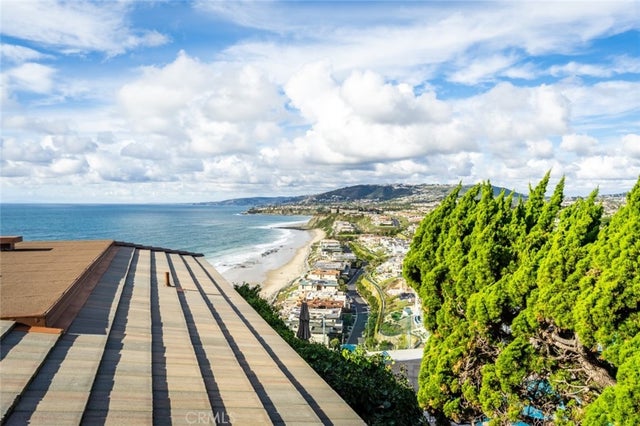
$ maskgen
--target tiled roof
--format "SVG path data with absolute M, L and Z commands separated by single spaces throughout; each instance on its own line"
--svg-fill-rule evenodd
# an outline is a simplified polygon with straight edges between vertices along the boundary
M 76 295 L 86 294 L 86 302 L 80 304 L 73 297 L 66 311 L 76 311 L 65 327 L 28 327 L 6 319 L 0 320 L 0 379 L 2 423 L 11 424 L 232 424 L 363 424 L 362 420 L 277 334 L 204 259 L 194 254 L 123 245 L 109 242 L 99 256 L 83 253 L 89 262 L 78 270 L 81 277 L 89 269 L 95 279 L 78 280 L 78 273 L 68 279 L 80 282 Z M 11 306 L 11 314 L 19 319 L 19 306 L 6 305 L 4 288 L 19 288 L 20 276 L 4 272 L 16 267 L 8 261 L 24 255 L 20 262 L 29 265 L 28 257 L 42 252 L 21 250 L 24 243 L 18 243 L 15 252 L 2 252 L 0 256 L 2 309 Z M 170 274 L 171 286 L 165 286 L 165 272 Z M 61 250 L 57 253 L 64 258 L 69 253 Z

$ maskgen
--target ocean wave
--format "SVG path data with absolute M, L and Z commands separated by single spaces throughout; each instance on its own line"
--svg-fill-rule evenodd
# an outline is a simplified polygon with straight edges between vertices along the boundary
M 242 268 L 251 267 L 257 264 L 265 263 L 270 257 L 287 252 L 289 257 L 293 256 L 296 249 L 304 245 L 306 241 L 310 238 L 310 234 L 302 234 L 298 231 L 287 229 L 280 229 L 276 226 L 266 225 L 268 227 L 278 231 L 273 240 L 265 243 L 253 244 L 237 247 L 228 251 L 207 256 L 207 260 L 221 273 L 234 268 Z M 286 263 L 289 258 L 283 258 L 280 263 Z

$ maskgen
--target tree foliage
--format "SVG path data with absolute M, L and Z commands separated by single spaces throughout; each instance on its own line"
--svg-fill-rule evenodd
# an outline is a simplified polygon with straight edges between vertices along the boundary
M 560 180 L 550 198 L 545 197 L 549 180 L 548 172 L 538 185 L 531 187 L 528 198 L 515 200 L 503 192 L 496 196 L 489 182 L 477 185 L 462 196 L 459 187 L 420 223 L 403 265 L 404 276 L 422 298 L 424 325 L 432 334 L 426 345 L 420 373 L 418 398 L 421 405 L 441 419 L 470 422 L 488 418 L 495 424 L 531 420 L 570 424 L 640 424 L 640 245 L 640 179 L 628 196 L 626 205 L 617 212 L 605 226 L 602 220 L 603 208 L 596 200 L 597 192 L 562 209 L 564 180 Z
M 243 297 L 298 354 L 370 425 L 413 425 L 422 424 L 424 420 L 423 413 L 417 402 L 415 393 L 405 376 L 395 374 L 387 365 L 387 361 L 382 355 L 368 356 L 361 347 L 354 352 L 332 350 L 320 344 L 307 342 L 296 338 L 271 304 L 260 296 L 260 286 L 252 287 L 246 284 L 234 287 Z

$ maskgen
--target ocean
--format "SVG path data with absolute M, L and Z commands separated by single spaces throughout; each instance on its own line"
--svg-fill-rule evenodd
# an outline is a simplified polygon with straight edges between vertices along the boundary
M 242 214 L 247 208 L 232 206 L 191 205 L 186 204 L 146 205 L 95 204 L 91 205 L 65 204 L 0 204 L 0 235 L 20 235 L 25 240 L 70 240 L 109 239 L 159 247 L 184 250 L 204 254 L 205 258 L 222 273 L 238 265 L 250 265 L 258 263 L 266 256 L 279 251 L 287 255 L 276 263 L 276 267 L 287 262 L 296 250 L 311 239 L 308 232 L 280 227 L 307 222 L 310 218 L 306 216 L 254 215 Z

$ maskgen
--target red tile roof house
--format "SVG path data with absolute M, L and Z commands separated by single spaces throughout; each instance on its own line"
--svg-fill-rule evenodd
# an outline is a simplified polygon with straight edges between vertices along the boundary
M 0 257 L 0 371 L 1 423 L 6 424 L 237 424 L 363 424 L 362 420 L 242 298 L 224 278 L 198 254 L 110 241 L 15 242 L 5 247 L 4 240 Z

